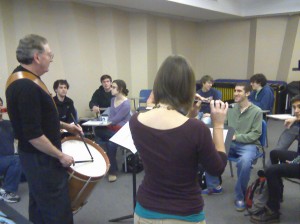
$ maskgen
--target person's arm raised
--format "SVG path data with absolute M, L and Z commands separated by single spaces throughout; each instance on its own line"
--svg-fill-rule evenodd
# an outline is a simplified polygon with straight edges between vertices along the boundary
M 224 125 L 225 120 L 228 108 L 228 103 L 225 103 L 219 100 L 214 101 L 213 99 L 210 103 L 211 115 L 211 117 L 213 125 L 213 140 L 215 144 L 217 150 L 225 153 L 225 147 L 223 135 Z

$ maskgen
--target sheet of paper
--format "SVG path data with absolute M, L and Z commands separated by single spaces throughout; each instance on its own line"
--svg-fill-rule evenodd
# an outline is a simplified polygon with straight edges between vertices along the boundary
M 289 114 L 275 114 L 271 115 L 267 115 L 268 118 L 271 118 L 279 120 L 285 120 L 289 118 L 292 118 L 293 116 Z
M 225 143 L 228 131 L 228 129 L 224 129 L 223 132 L 223 139 L 224 143 Z M 211 135 L 213 138 L 213 128 L 210 128 Z
M 128 149 L 133 153 L 135 154 L 137 151 L 137 150 L 133 142 L 133 141 L 129 125 L 129 122 L 127 122 L 115 135 L 110 138 L 110 142 L 111 141 L 119 145 L 124 147 L 124 148 Z
M 84 126 L 109 126 L 107 125 L 111 124 L 111 122 L 107 122 L 99 121 L 95 120 L 97 121 L 93 120 L 90 120 L 84 123 L 81 124 Z

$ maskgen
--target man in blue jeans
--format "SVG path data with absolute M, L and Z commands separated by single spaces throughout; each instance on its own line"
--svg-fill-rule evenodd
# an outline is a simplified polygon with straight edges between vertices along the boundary
M 279 149 L 270 151 L 270 159 L 272 164 L 265 170 L 265 174 L 267 179 L 268 191 L 268 200 L 265 206 L 261 212 L 256 215 L 252 215 L 250 221 L 254 223 L 279 223 L 280 219 L 280 203 L 283 197 L 283 184 L 282 177 L 295 178 L 300 179 L 300 145 L 298 141 L 298 147 L 297 151 L 289 151 Z M 291 101 L 295 114 L 295 121 L 300 121 L 300 95 L 296 95 Z M 298 130 L 298 138 L 299 136 L 299 128 Z
M 20 197 L 16 193 L 18 190 L 18 186 L 20 181 L 21 171 L 21 167 L 20 163 L 19 156 L 14 154 L 14 136 L 13 129 L 9 120 L 3 120 L 2 115 L 3 102 L 0 97 L 0 175 L 3 176 L 3 183 L 0 189 L 0 199 L 10 203 L 20 202 Z
M 237 83 L 235 87 L 234 94 L 235 103 L 233 108 L 228 110 L 227 117 L 225 124 L 235 129 L 235 131 L 230 148 L 229 156 L 234 156 L 239 158 L 237 165 L 237 182 L 235 186 L 235 207 L 237 211 L 243 211 L 245 208 L 245 204 L 244 200 L 247 187 L 250 177 L 251 168 L 253 159 L 256 157 L 258 150 L 261 146 L 259 140 L 262 133 L 262 112 L 260 108 L 254 105 L 248 100 L 248 96 L 250 95 L 251 87 L 248 83 Z M 212 176 L 206 173 L 206 177 L 207 189 L 202 190 L 202 194 L 215 194 L 222 193 L 222 188 L 220 185 L 219 177 Z
M 272 150 L 278 150 L 287 151 L 292 144 L 295 140 L 300 140 L 299 134 L 300 122 L 300 118 L 296 116 L 298 115 L 299 116 L 296 110 L 297 109 L 294 105 L 295 103 L 295 105 L 300 102 L 300 95 L 297 95 L 293 97 L 291 101 L 293 109 L 295 107 L 296 109 L 294 109 L 295 115 L 294 117 L 286 119 L 284 123 L 284 125 L 286 128 L 281 134 L 278 141 L 276 147 Z M 267 165 L 268 166 L 272 165 L 271 164 L 271 161 L 269 161 Z

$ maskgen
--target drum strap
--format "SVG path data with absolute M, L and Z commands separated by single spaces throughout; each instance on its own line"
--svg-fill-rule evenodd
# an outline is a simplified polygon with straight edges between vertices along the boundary
M 21 79 L 28 79 L 32 81 L 42 89 L 50 96 L 55 107 L 57 111 L 58 111 L 55 103 L 51 95 L 51 94 L 44 83 L 43 82 L 43 81 L 36 76 L 31 73 L 24 71 L 18 71 L 20 72 L 16 72 L 10 75 L 6 83 L 6 89 L 15 81 Z

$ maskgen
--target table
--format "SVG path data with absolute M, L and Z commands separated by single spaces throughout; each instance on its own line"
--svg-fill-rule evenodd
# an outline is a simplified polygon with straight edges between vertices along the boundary
M 274 114 L 270 115 L 266 115 L 268 119 L 269 118 L 277 120 L 285 120 L 289 118 L 293 118 L 293 116 L 289 114 Z

